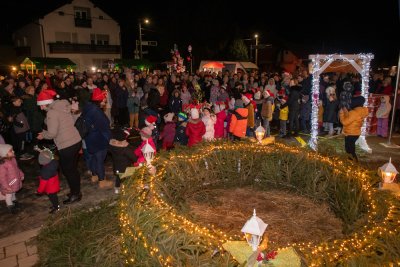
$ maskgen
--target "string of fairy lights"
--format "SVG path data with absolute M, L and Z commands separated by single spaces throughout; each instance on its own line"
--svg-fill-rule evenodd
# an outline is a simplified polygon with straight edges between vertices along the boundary
M 312 103 L 311 126 L 311 137 L 308 143 L 311 148 L 316 151 L 318 142 L 318 132 L 319 127 L 318 122 L 319 105 L 320 83 L 320 75 L 323 70 L 331 63 L 335 60 L 339 60 L 347 62 L 352 62 L 354 65 L 354 60 L 347 57 L 343 55 L 331 54 L 329 55 L 317 55 L 314 57 L 312 57 Z M 367 100 L 370 92 L 368 91 L 369 87 L 370 63 L 374 56 L 373 54 L 367 54 L 361 53 L 356 56 L 356 58 L 361 59 L 361 71 L 360 71 L 362 82 L 361 93 L 363 97 Z M 367 143 L 365 138 L 367 131 L 367 117 L 363 122 L 361 130 L 361 135 L 358 141 L 358 143 L 363 150 L 370 152 L 371 150 Z M 368 107 L 368 101 L 363 105 Z M 321 66 L 322 62 L 324 64 Z
M 135 184 L 138 200 L 133 208 L 138 209 L 144 209 L 148 211 L 163 211 L 160 217 L 161 227 L 170 235 L 185 233 L 196 236 L 197 245 L 201 245 L 211 250 L 217 249 L 223 257 L 224 250 L 221 245 L 230 240 L 243 240 L 242 236 L 230 236 L 212 226 L 205 227 L 194 222 L 179 214 L 179 211 L 164 200 L 161 186 L 163 179 L 167 179 L 167 169 L 176 159 L 194 163 L 201 162 L 212 153 L 220 150 L 224 150 L 257 153 L 271 153 L 279 151 L 283 151 L 294 154 L 304 153 L 304 150 L 278 143 L 272 146 L 266 146 L 244 143 L 226 143 L 222 144 L 213 144 L 198 150 L 197 154 L 185 155 L 171 155 L 170 158 L 157 163 L 158 171 L 154 176 L 148 175 L 145 168 L 140 169 L 139 178 Z M 306 154 L 308 159 L 322 162 L 330 166 L 336 174 L 358 179 L 361 185 L 361 189 L 365 194 L 365 199 L 367 203 L 367 210 L 368 222 L 361 231 L 351 234 L 344 239 L 340 239 L 320 244 L 314 244 L 310 242 L 287 244 L 287 247 L 296 247 L 303 253 L 311 255 L 310 266 L 319 266 L 327 261 L 331 263 L 341 260 L 345 260 L 360 254 L 366 253 L 374 248 L 370 242 L 380 235 L 397 235 L 400 224 L 400 219 L 394 219 L 394 215 L 400 213 L 400 206 L 392 200 L 384 200 L 388 210 L 383 220 L 379 219 L 377 215 L 378 204 L 375 199 L 376 189 L 371 185 L 367 171 L 360 168 L 353 163 L 349 163 L 333 157 L 324 156 L 311 151 Z M 127 213 L 131 204 L 124 197 L 120 204 L 121 208 L 120 218 L 123 239 L 122 251 L 126 258 L 126 265 L 134 264 L 135 260 L 129 250 L 129 246 L 125 243 L 129 240 L 140 241 L 150 256 L 156 258 L 161 266 L 174 266 L 175 258 L 171 255 L 165 255 L 164 250 L 155 242 L 149 239 L 138 222 Z M 126 194 L 124 185 L 121 193 Z M 135 195 L 127 199 L 133 200 Z M 281 247 L 278 251 L 285 248 Z

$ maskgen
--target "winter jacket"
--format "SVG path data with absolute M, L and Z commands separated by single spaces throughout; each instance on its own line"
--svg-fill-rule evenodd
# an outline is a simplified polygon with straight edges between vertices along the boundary
M 238 137 L 244 137 L 246 134 L 247 125 L 248 117 L 249 113 L 247 108 L 237 108 L 233 113 L 231 117 L 229 132 Z M 248 105 L 252 106 L 251 104 Z M 254 117 L 253 120 L 254 122 Z
M 284 106 L 286 107 L 281 107 L 279 113 L 279 120 L 284 120 L 284 121 L 288 120 L 288 116 L 289 110 L 288 106 Z
M 12 159 L 4 159 L 4 162 L 0 164 L 0 191 L 3 195 L 8 194 L 14 193 L 18 191 L 22 188 L 22 182 L 24 178 L 24 174 L 20 169 L 17 164 L 17 162 L 15 158 L 10 158 Z
M 138 166 L 139 164 L 147 162 L 142 152 L 142 148 L 148 143 L 154 150 L 154 157 L 156 154 L 156 147 L 154 143 L 152 138 L 148 138 L 147 140 L 142 142 L 139 147 L 137 147 L 134 151 L 135 156 L 136 154 L 137 159 L 136 164 L 135 162 L 134 166 Z
M 253 128 L 255 124 L 254 111 L 254 107 L 252 103 L 247 104 L 244 108 L 246 108 L 248 111 L 247 127 Z
M 169 104 L 169 110 L 175 114 L 178 114 L 182 109 L 182 99 L 179 97 L 172 96 L 170 99 Z
M 206 132 L 206 128 L 202 120 L 198 119 L 194 120 L 189 120 L 189 121 L 186 127 L 186 134 L 188 137 L 188 146 L 190 147 L 202 141 L 202 137 Z
M 179 122 L 176 128 L 175 136 L 175 140 L 173 140 L 181 145 L 187 145 L 188 141 L 188 137 L 186 134 L 186 130 L 187 122 Z
M 203 115 L 202 120 L 206 128 L 206 131 L 202 138 L 207 141 L 211 141 L 214 140 L 214 136 L 215 132 L 214 128 L 216 121 L 216 116 L 212 114 L 213 115 L 208 116 L 204 116 Z
M 45 139 L 54 139 L 54 142 L 59 150 L 69 147 L 76 144 L 81 141 L 81 138 L 78 131 L 74 125 L 74 121 L 73 117 L 71 113 L 71 107 L 70 103 L 66 100 L 56 100 L 49 106 L 46 117 L 47 130 L 42 132 Z
M 176 130 L 176 126 L 174 122 L 167 122 L 159 138 L 163 140 L 163 143 L 172 144 L 174 141 Z
M 120 141 L 113 139 L 111 139 L 109 143 L 109 150 L 111 154 L 112 158 L 113 166 L 113 171 L 115 172 L 124 173 L 127 167 L 132 166 L 137 161 L 137 157 L 134 152 L 133 149 L 126 140 Z
M 363 121 L 368 115 L 368 108 L 366 107 L 357 107 L 352 110 L 344 112 L 342 109 L 339 113 L 340 120 L 343 126 L 343 134 L 346 136 L 350 135 L 355 136 L 359 136 L 361 133 L 361 129 L 363 122 Z
M 324 109 L 323 117 L 323 121 L 325 122 L 332 123 L 336 123 L 337 121 L 337 117 L 338 107 L 339 103 L 338 100 L 329 101 L 329 99 L 328 99 Z
M 13 128 L 15 133 L 18 134 L 27 132 L 30 128 L 27 117 L 25 115 L 23 112 L 21 107 L 13 107 L 10 114 L 13 118 Z
M 214 126 L 214 137 L 217 138 L 223 138 L 224 136 L 224 126 L 225 120 L 227 116 L 226 112 L 227 111 L 223 110 L 216 114 L 216 122 Z
M 139 113 L 140 107 L 140 101 L 138 97 L 136 95 L 135 97 L 131 96 L 127 99 L 127 105 L 129 113 L 133 114 L 138 113 Z
M 219 91 L 219 86 L 214 85 L 211 87 L 210 96 L 210 100 L 209 102 L 213 104 L 217 102 L 218 101 Z
M 42 126 L 44 121 L 44 117 L 42 113 L 37 105 L 37 100 L 36 96 L 26 95 L 23 98 L 23 109 L 28 121 L 29 126 L 31 131 L 36 133 L 42 131 Z
M 89 128 L 89 132 L 85 138 L 84 137 L 85 142 L 88 152 L 92 154 L 104 149 L 108 148 L 109 141 L 111 138 L 111 132 L 109 127 L 110 123 L 109 119 L 107 117 L 103 111 L 97 106 L 90 102 L 85 105 L 83 110 L 82 115 L 85 121 L 85 123 Z
M 59 181 L 58 168 L 58 163 L 56 160 L 52 160 L 47 164 L 42 166 L 41 170 L 40 171 L 39 182 L 39 186 L 37 190 L 37 192 L 41 194 L 44 193 L 48 194 L 52 194 L 56 193 L 60 191 Z
M 167 90 L 164 90 L 163 94 L 161 95 L 160 93 L 160 99 L 159 106 L 163 108 L 167 107 L 169 98 Z
M 77 92 L 77 96 L 79 103 L 79 107 L 81 111 L 87 102 L 88 103 L 90 100 L 90 93 L 88 88 L 86 87 L 87 88 L 82 87 L 78 87 Z
M 274 99 L 271 97 L 267 97 L 269 98 L 264 99 L 262 103 L 261 114 L 261 115 L 263 119 L 267 119 L 268 121 L 272 121 L 274 108 L 273 102 L 274 104 Z
M 387 95 L 383 95 L 385 96 L 381 97 L 381 103 L 378 109 L 377 108 L 376 117 L 379 118 L 388 118 L 391 110 L 390 97 Z M 383 101 L 382 102 L 382 97 L 385 100 Z
M 191 99 L 191 95 L 189 91 L 187 89 L 185 92 L 181 91 L 181 93 L 180 97 L 182 101 L 182 105 L 186 105 L 190 103 Z
M 116 103 L 118 108 L 126 108 L 127 106 L 127 102 L 129 95 L 128 90 L 125 88 L 123 88 L 119 86 L 116 89 L 117 103 Z

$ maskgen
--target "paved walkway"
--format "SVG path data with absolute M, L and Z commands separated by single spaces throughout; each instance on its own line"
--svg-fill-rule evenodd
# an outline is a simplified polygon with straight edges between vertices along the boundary
M 0 239 L 0 266 L 5 267 L 30 267 L 37 263 L 38 259 L 37 248 L 34 242 L 34 238 L 39 232 L 40 228 L 36 228 L 31 230 L 30 230 Z

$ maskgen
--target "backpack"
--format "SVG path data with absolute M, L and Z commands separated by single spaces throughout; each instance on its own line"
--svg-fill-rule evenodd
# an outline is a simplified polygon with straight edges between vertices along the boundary
M 74 124 L 80 135 L 82 139 L 86 137 L 88 134 L 90 129 L 87 125 L 85 120 L 82 115 L 80 115 L 75 122 L 75 124 Z

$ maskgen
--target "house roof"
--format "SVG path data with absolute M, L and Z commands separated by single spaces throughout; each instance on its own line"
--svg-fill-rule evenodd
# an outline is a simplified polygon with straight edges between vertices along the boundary
M 53 58 L 33 57 L 27 57 L 22 61 L 20 65 L 21 69 L 25 69 L 25 66 L 29 66 L 26 68 L 29 68 L 33 63 L 35 69 L 61 69 L 72 68 L 76 68 L 76 64 L 74 62 L 67 58 Z

